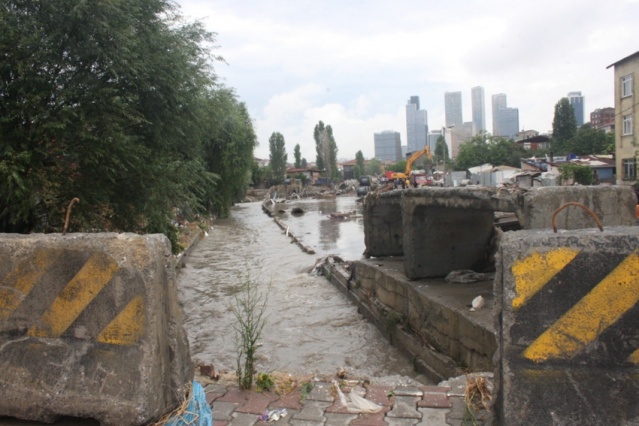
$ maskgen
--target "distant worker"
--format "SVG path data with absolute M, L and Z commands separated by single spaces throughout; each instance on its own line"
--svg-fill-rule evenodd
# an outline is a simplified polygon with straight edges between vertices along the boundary
M 398 187 L 398 179 L 397 178 L 393 179 L 394 190 L 395 189 L 399 188 Z

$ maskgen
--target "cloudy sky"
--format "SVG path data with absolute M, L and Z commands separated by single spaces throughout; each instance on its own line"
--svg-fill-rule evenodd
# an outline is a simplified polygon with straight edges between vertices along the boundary
M 488 131 L 492 132 L 491 94 L 507 93 L 508 106 L 519 108 L 520 128 L 546 132 L 551 129 L 555 104 L 570 91 L 581 91 L 585 98 L 586 122 L 593 109 L 613 106 L 614 74 L 607 66 L 639 50 L 639 0 L 542 0 L 515 2 L 510 0 L 320 0 L 176 0 L 187 18 L 202 21 L 208 29 L 217 33 L 218 54 L 227 62 L 215 64 L 216 72 L 247 106 L 254 121 L 260 144 L 255 153 L 258 158 L 269 158 L 268 138 L 275 131 L 284 134 L 289 161 L 293 161 L 293 147 L 300 143 L 302 156 L 311 162 L 316 160 L 313 130 L 319 120 L 332 126 L 341 159 L 352 159 L 360 149 L 368 159 L 374 156 L 373 133 L 385 130 L 399 131 L 404 146 L 406 142 L 405 106 L 410 96 L 419 95 L 422 109 L 427 109 L 429 129 L 440 129 L 444 124 L 444 91 L 462 91 L 464 121 L 471 121 L 470 91 L 473 86 L 484 86 Z

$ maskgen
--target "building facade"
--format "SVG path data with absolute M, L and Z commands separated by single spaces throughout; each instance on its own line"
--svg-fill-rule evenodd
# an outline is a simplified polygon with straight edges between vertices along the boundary
M 375 158 L 376 158 L 383 162 L 388 161 L 396 162 L 402 159 L 401 137 L 399 132 L 388 130 L 377 133 L 374 134 L 374 146 Z
M 519 131 L 519 115 L 518 108 L 511 108 L 507 106 L 507 99 L 506 94 L 500 94 L 492 95 L 493 135 L 513 139 Z
M 427 119 L 427 110 L 420 110 L 419 97 L 417 96 L 411 96 L 406 106 L 406 119 L 407 141 L 407 148 L 409 152 L 420 150 L 424 147 L 427 141 L 428 128 Z
M 485 108 L 485 99 L 484 88 L 480 86 L 476 86 L 471 89 L 471 97 L 472 115 L 473 131 L 472 135 L 474 136 L 479 133 L 488 130 L 486 129 Z
M 461 92 L 457 91 L 455 92 L 445 92 L 445 124 L 447 128 L 454 127 L 463 127 L 462 108 L 462 96 Z
M 593 128 L 608 131 L 606 132 L 614 131 L 615 126 L 615 109 L 611 107 L 607 107 L 594 110 L 590 115 L 590 122 Z
M 573 108 L 577 126 L 580 127 L 584 124 L 584 107 L 585 97 L 579 92 L 569 92 L 567 96 L 571 105 Z
M 614 67 L 615 89 L 614 97 L 615 101 L 615 111 L 619 112 L 615 119 L 615 142 L 616 178 L 617 184 L 634 184 L 637 180 L 637 166 L 636 145 L 639 134 L 639 92 L 634 81 L 639 74 L 639 51 L 638 51 L 612 64 L 606 68 Z

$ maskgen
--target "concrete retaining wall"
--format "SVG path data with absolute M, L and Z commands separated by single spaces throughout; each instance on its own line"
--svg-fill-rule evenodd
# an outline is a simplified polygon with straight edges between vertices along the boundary
M 495 373 L 498 401 L 496 406 L 501 425 L 548 425 L 553 424 L 606 425 L 639 424 L 639 292 L 639 227 L 611 227 L 602 232 L 595 230 L 563 231 L 523 231 L 505 234 L 499 249 L 495 285 L 495 309 L 500 361 Z
M 178 302 L 170 244 L 164 235 L 107 234 L 31 235 L 0 235 L 0 379 L 0 414 L 25 419 L 50 422 L 60 415 L 98 419 L 102 425 L 144 424 L 175 408 L 185 396 L 186 387 L 194 379 L 186 335 L 182 327 L 182 313 Z
M 496 347 L 492 315 L 492 280 L 468 284 L 450 284 L 440 280 L 428 280 L 410 281 L 404 276 L 401 258 L 389 259 L 375 259 L 353 262 L 351 272 L 344 269 L 345 264 L 329 262 L 325 267 L 330 280 L 358 305 L 360 311 L 386 335 L 392 343 L 413 360 L 416 370 L 427 375 L 436 382 L 461 375 L 468 371 L 492 371 L 492 360 Z M 478 294 L 483 294 L 487 300 L 485 309 L 471 313 L 467 306 Z

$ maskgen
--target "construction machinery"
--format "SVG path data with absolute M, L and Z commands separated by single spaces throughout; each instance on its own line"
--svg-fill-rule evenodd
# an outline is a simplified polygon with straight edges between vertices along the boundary
M 422 149 L 414 152 L 407 160 L 406 165 L 405 173 L 400 172 L 396 172 L 391 175 L 391 179 L 397 179 L 405 181 L 409 180 L 411 174 L 412 164 L 419 158 L 424 154 L 427 156 L 428 160 L 432 161 L 432 155 L 429 147 L 426 146 Z M 410 184 L 407 181 L 406 184 Z

